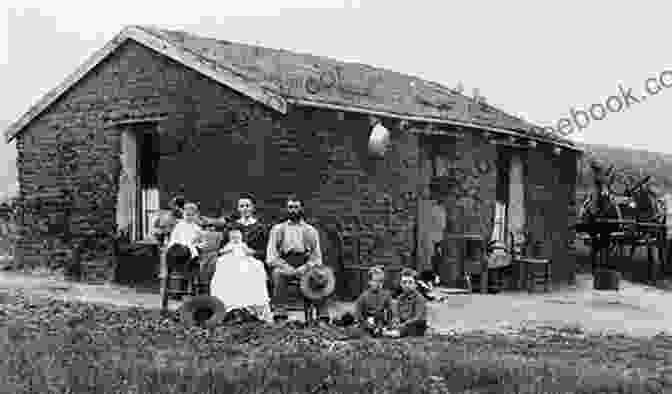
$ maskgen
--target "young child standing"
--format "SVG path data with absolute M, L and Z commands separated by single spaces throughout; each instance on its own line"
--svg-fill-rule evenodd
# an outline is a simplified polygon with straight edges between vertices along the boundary
M 427 326 L 427 314 L 426 301 L 422 294 L 417 290 L 417 285 L 416 281 L 417 275 L 415 271 L 404 267 L 401 273 L 401 278 L 400 283 L 402 291 L 397 301 L 394 316 L 394 321 L 391 330 L 386 330 L 384 335 L 394 337 L 419 336 L 424 336 Z
M 184 207 L 183 218 L 178 221 L 171 233 L 168 243 L 168 247 L 175 245 L 180 245 L 188 249 L 191 255 L 190 258 L 196 258 L 199 254 L 198 248 L 202 240 L 203 229 L 199 224 L 199 211 L 197 205 L 194 203 L 186 203 Z
M 368 287 L 358 298 L 355 304 L 355 318 L 360 328 L 366 332 L 375 336 L 381 335 L 382 329 L 390 323 L 392 311 L 391 306 L 392 297 L 390 292 L 383 288 L 385 273 L 380 267 L 373 267 L 368 272 L 369 281 Z
M 184 217 L 178 220 L 171 232 L 167 243 L 166 260 L 166 266 L 162 268 L 161 276 L 166 276 L 171 272 L 181 272 L 188 279 L 192 279 L 198 274 L 199 268 L 197 258 L 200 253 L 199 248 L 201 245 L 202 234 L 203 230 L 198 223 L 199 214 L 197 205 L 193 203 L 186 203 L 184 207 Z

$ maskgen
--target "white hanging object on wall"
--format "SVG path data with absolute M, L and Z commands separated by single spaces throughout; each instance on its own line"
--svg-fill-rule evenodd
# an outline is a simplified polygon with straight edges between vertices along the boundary
M 382 157 L 386 153 L 389 148 L 390 142 L 390 131 L 386 128 L 380 123 L 376 123 L 373 128 L 370 135 L 369 140 L 369 152 L 376 156 Z
M 455 92 L 459 94 L 462 94 L 464 91 L 464 86 L 462 82 L 460 81 L 459 81 L 455 89 Z

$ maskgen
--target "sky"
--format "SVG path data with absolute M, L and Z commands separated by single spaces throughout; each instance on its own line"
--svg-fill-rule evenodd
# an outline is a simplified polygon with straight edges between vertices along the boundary
M 672 13 L 672 3 L 642 0 L 621 2 L 566 0 L 559 2 L 522 0 L 466 2 L 430 1 L 349 0 L 206 2 L 180 2 L 124 1 L 105 2 L 5 0 L 0 8 L 7 29 L 0 29 L 0 121 L 15 121 L 40 97 L 58 84 L 89 56 L 128 24 L 149 24 L 227 40 L 310 53 L 382 67 L 417 76 L 453 87 L 461 83 L 469 95 L 476 87 L 490 104 L 544 126 L 554 126 L 574 110 L 588 109 L 593 104 L 604 104 L 609 97 L 631 88 L 635 97 L 641 97 L 646 79 L 663 75 L 670 88 L 599 120 L 591 120 L 587 127 L 572 137 L 576 141 L 637 148 L 672 154 L 672 141 L 665 130 L 672 117 L 672 52 L 668 44 L 672 26 L 667 20 Z M 12 155 L 11 147 L 4 146 L 0 142 L 0 155 Z

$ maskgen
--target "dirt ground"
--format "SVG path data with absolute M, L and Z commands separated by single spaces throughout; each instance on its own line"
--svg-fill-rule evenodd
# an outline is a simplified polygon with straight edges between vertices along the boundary
M 588 274 L 579 274 L 575 286 L 556 287 L 549 293 L 506 292 L 492 295 L 470 294 L 454 295 L 442 303 L 430 303 L 430 326 L 437 332 L 462 332 L 480 330 L 491 332 L 505 332 L 523 327 L 554 326 L 579 326 L 586 332 L 608 332 L 647 337 L 662 332 L 671 332 L 672 324 L 671 292 L 622 280 L 620 291 L 596 291 L 592 289 L 592 277 Z M 160 304 L 159 296 L 116 285 L 96 285 L 73 283 L 51 276 L 30 275 L 11 272 L 0 272 L 0 289 L 23 289 L 30 294 L 54 296 L 66 300 L 74 300 L 123 306 L 138 306 L 148 308 L 158 308 Z M 338 315 L 351 308 L 352 304 L 338 303 L 331 308 L 331 315 Z M 171 302 L 169 308 L 174 309 L 179 307 L 179 302 Z M 298 312 L 293 318 L 300 318 Z

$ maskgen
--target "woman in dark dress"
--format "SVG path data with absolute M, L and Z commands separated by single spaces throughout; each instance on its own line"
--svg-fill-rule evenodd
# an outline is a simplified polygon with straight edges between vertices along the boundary
M 254 257 L 265 262 L 266 247 L 267 247 L 268 228 L 264 222 L 256 215 L 254 198 L 250 194 L 245 194 L 237 199 L 236 213 L 231 217 L 228 228 L 234 226 L 242 231 L 243 235 L 243 241 L 251 248 L 255 251 Z M 229 242 L 226 238 L 224 242 Z
M 242 234 L 242 240 L 253 252 L 252 257 L 257 260 L 260 264 L 264 264 L 266 252 L 268 232 L 268 228 L 256 214 L 255 211 L 254 199 L 250 194 L 246 194 L 239 197 L 237 201 L 235 214 L 221 219 L 221 223 L 226 223 L 224 227 L 224 237 L 223 242 L 228 244 L 231 230 L 239 230 Z M 270 305 L 267 304 L 263 305 L 256 305 L 250 306 L 256 316 L 262 320 L 269 321 L 272 319 Z M 229 276 L 227 272 L 228 267 L 222 267 L 224 276 Z M 267 289 L 270 294 L 268 275 L 266 275 L 266 281 Z M 224 294 L 231 289 L 225 290 L 220 293 Z M 220 260 L 222 264 L 229 260 Z M 264 270 L 267 274 L 266 266 Z M 226 305 L 226 300 L 222 300 Z

